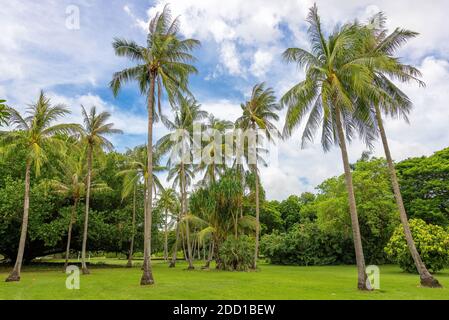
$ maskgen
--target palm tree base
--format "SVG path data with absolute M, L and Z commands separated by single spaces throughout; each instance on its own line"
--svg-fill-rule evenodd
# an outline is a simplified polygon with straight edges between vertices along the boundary
M 15 271 L 13 271 L 8 277 L 5 281 L 6 282 L 19 282 L 21 278 L 19 274 Z
M 82 274 L 85 275 L 89 275 L 90 273 L 90 272 L 87 267 L 83 267 L 82 270 Z
M 133 266 L 133 265 L 132 261 L 128 261 L 127 266 L 126 264 L 126 268 L 132 268 Z
M 142 277 L 140 282 L 141 286 L 153 285 L 155 283 L 153 278 L 151 274 L 149 272 L 145 272 Z
M 193 266 L 189 266 L 186 270 L 192 271 L 190 270 L 195 270 L 195 267 Z
M 172 261 L 171 261 L 169 265 L 169 268 L 175 268 L 176 267 L 176 263 Z
M 432 277 L 427 278 L 421 279 L 421 285 L 422 287 L 435 288 L 441 288 L 443 287 L 439 282 L 438 280 Z

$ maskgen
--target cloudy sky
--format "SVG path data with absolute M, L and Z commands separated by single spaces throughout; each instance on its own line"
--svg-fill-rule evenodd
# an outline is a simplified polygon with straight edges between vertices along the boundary
M 113 114 L 113 122 L 126 133 L 112 138 L 119 152 L 145 142 L 146 130 L 145 102 L 134 85 L 128 85 L 116 100 L 107 87 L 113 73 L 129 65 L 128 61 L 114 56 L 111 44 L 114 37 L 132 39 L 144 45 L 148 19 L 164 6 L 167 1 L 123 0 L 102 1 L 98 0 L 0 0 L 1 15 L 0 24 L 0 98 L 7 99 L 9 104 L 22 111 L 37 98 L 39 89 L 45 90 L 55 103 L 66 103 L 72 111 L 69 121 L 80 121 L 80 105 L 94 105 Z M 305 18 L 314 1 L 304 0 L 225 0 L 170 0 L 173 13 L 181 16 L 183 36 L 199 39 L 203 46 L 195 52 L 199 74 L 191 79 L 192 90 L 204 109 L 221 118 L 235 120 L 240 114 L 240 105 L 248 96 L 253 85 L 264 81 L 275 90 L 279 97 L 292 85 L 303 79 L 303 73 L 293 65 L 285 65 L 280 56 L 287 47 L 307 47 L 307 40 Z M 327 33 L 337 24 L 357 18 L 363 21 L 374 13 L 384 11 L 388 17 L 388 27 L 393 28 L 399 26 L 419 32 L 420 36 L 404 47 L 399 54 L 405 62 L 418 66 L 423 73 L 427 88 L 410 85 L 403 87 L 415 104 L 410 125 L 394 120 L 389 120 L 386 127 L 394 157 L 397 161 L 412 156 L 428 155 L 449 145 L 449 34 L 446 27 L 449 4 L 446 0 L 423 1 L 419 0 L 352 0 L 316 0 Z M 311 190 L 324 179 L 342 173 L 340 153 L 337 148 L 328 153 L 322 151 L 318 141 L 301 151 L 298 131 L 291 139 L 278 145 L 278 162 L 262 170 L 262 178 L 269 199 L 283 199 L 289 195 Z M 350 160 L 355 161 L 365 149 L 358 140 L 350 144 Z M 161 125 L 156 125 L 156 138 L 167 132 Z M 382 155 L 382 148 L 377 144 L 375 154 Z M 75 17 L 79 10 L 79 29 Z

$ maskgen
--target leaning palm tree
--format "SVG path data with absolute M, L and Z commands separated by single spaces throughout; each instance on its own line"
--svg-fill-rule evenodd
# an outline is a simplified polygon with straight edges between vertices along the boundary
M 8 124 L 8 120 L 10 115 L 9 108 L 5 103 L 6 103 L 6 100 L 0 100 L 0 126 L 4 125 L 7 126 Z
M 155 100 L 157 100 L 158 111 L 161 112 L 161 101 L 163 92 L 165 91 L 171 103 L 183 91 L 187 91 L 188 79 L 189 75 L 198 72 L 190 63 L 196 59 L 189 53 L 200 44 L 197 40 L 189 39 L 181 39 L 179 33 L 179 18 L 172 20 L 169 8 L 165 6 L 162 12 L 156 14 L 151 21 L 149 27 L 149 32 L 146 46 L 141 46 L 134 42 L 116 38 L 113 44 L 116 55 L 126 57 L 137 63 L 137 66 L 115 73 L 110 85 L 116 96 L 124 83 L 131 81 L 138 81 L 141 93 L 148 97 L 148 164 L 148 179 L 147 183 L 149 191 L 146 203 L 148 219 L 144 234 L 144 270 L 141 282 L 142 286 L 154 283 L 151 267 L 149 245 L 151 238 L 152 206 L 152 167 L 153 161 L 152 157 L 153 145 L 153 123 L 157 118 L 157 113 L 155 107 Z
M 390 35 L 385 27 L 386 21 L 386 17 L 381 11 L 370 19 L 367 30 L 372 32 L 374 40 L 368 48 L 369 52 L 377 53 L 386 55 L 390 60 L 392 67 L 387 73 L 382 71 L 374 70 L 374 85 L 388 93 L 391 98 L 379 101 L 367 101 L 371 106 L 371 110 L 376 120 L 387 161 L 396 202 L 399 209 L 400 217 L 408 247 L 415 264 L 421 280 L 421 285 L 428 287 L 441 287 L 437 279 L 434 278 L 427 269 L 417 249 L 412 235 L 410 229 L 406 210 L 403 201 L 393 160 L 391 154 L 383 121 L 383 114 L 398 118 L 403 118 L 408 122 L 408 115 L 412 107 L 412 103 L 405 93 L 398 88 L 390 79 L 393 78 L 403 82 L 407 82 L 416 81 L 421 87 L 426 85 L 418 78 L 422 75 L 419 70 L 412 66 L 402 64 L 398 58 L 394 57 L 396 50 L 413 38 L 419 34 L 406 29 L 396 28 Z
M 6 280 L 7 282 L 20 281 L 22 263 L 26 243 L 29 215 L 31 170 L 34 166 L 35 175 L 39 176 L 43 164 L 48 161 L 50 154 L 62 154 L 65 148 L 65 144 L 61 137 L 71 134 L 80 129 L 77 124 L 53 124 L 64 116 L 70 113 L 68 109 L 62 105 L 52 106 L 50 100 L 45 96 L 43 91 L 41 91 L 37 102 L 28 108 L 26 117 L 22 117 L 16 110 L 10 109 L 10 122 L 14 129 L 13 131 L 0 135 L 0 143 L 5 146 L 6 152 L 14 152 L 19 149 L 26 149 L 26 157 L 24 160 L 26 164 L 25 175 L 25 187 L 24 202 L 21 233 L 16 261 L 12 272 Z
M 236 122 L 236 127 L 244 131 L 251 131 L 255 135 L 258 130 L 261 130 L 266 138 L 271 141 L 275 137 L 279 137 L 280 133 L 273 122 L 279 120 L 279 116 L 275 113 L 281 109 L 280 105 L 276 103 L 276 99 L 274 92 L 271 88 L 265 88 L 265 84 L 261 83 L 254 86 L 250 100 L 241 106 L 242 108 L 243 114 Z M 258 141 L 254 141 L 256 145 L 248 147 L 255 151 L 254 157 L 248 156 L 249 165 L 256 178 L 255 185 L 256 226 L 255 247 L 255 251 L 253 267 L 255 270 L 257 267 L 257 261 L 259 253 L 260 219 L 260 202 L 259 198 L 260 178 L 258 167 Z
M 148 171 L 147 160 L 148 160 L 147 153 L 147 146 L 139 146 L 128 152 L 128 160 L 124 169 L 117 174 L 118 175 L 123 177 L 122 200 L 129 197 L 132 193 L 133 197 L 132 230 L 127 267 L 132 267 L 132 260 L 134 244 L 136 216 L 136 206 L 137 188 L 143 181 L 143 186 L 144 194 L 147 195 L 147 189 L 146 187 Z M 166 170 L 166 168 L 160 165 L 161 154 L 157 150 L 153 150 L 153 190 L 155 194 L 160 190 L 165 190 L 156 174 Z
M 294 62 L 305 69 L 305 80 L 296 85 L 285 94 L 281 101 L 282 105 L 288 107 L 284 130 L 284 136 L 291 136 L 293 131 L 301 124 L 305 117 L 309 114 L 302 137 L 302 147 L 309 140 L 313 140 L 314 135 L 319 127 L 322 127 L 321 142 L 324 150 L 328 151 L 333 144 L 338 144 L 341 150 L 346 182 L 358 272 L 358 289 L 370 291 L 371 287 L 366 274 L 364 257 L 351 172 L 348 157 L 346 140 L 350 141 L 356 132 L 363 138 L 365 143 L 370 146 L 375 136 L 375 129 L 374 122 L 366 108 L 356 108 L 354 103 L 358 98 L 368 96 L 375 97 L 381 94 L 372 86 L 373 76 L 371 66 L 382 66 L 386 59 L 380 54 L 365 54 L 364 49 L 367 39 L 366 33 L 360 32 L 360 28 L 355 24 L 347 24 L 335 29 L 334 33 L 326 39 L 323 33 L 317 8 L 315 4 L 310 10 L 307 20 L 310 26 L 308 30 L 311 52 L 298 48 L 291 48 L 285 51 L 284 58 L 288 62 Z
M 164 224 L 164 260 L 168 262 L 168 231 L 170 222 L 169 221 L 169 215 L 174 213 L 177 207 L 177 196 L 175 190 L 170 188 L 160 191 L 159 198 L 157 202 L 157 207 L 159 207 L 161 211 L 165 213 Z
M 86 275 L 90 273 L 87 267 L 86 260 L 86 254 L 88 230 L 88 223 L 90 207 L 90 201 L 93 164 L 94 152 L 105 149 L 108 150 L 113 150 L 113 145 L 105 136 L 113 134 L 122 134 L 121 130 L 113 128 L 114 124 L 107 122 L 111 116 L 111 113 L 105 112 L 97 113 L 97 107 L 93 106 L 88 113 L 84 107 L 85 106 L 81 106 L 82 110 L 84 125 L 81 134 L 81 143 L 86 147 L 87 167 L 86 192 L 84 226 L 82 248 L 82 273 Z

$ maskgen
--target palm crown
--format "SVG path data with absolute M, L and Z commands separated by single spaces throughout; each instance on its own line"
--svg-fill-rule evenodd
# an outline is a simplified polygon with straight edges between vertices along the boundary
M 158 110 L 161 115 L 161 101 L 164 88 L 172 105 L 176 98 L 180 96 L 180 91 L 187 91 L 188 76 L 193 73 L 197 72 L 196 68 L 190 64 L 196 60 L 189 52 L 200 45 L 199 41 L 192 39 L 180 39 L 179 34 L 179 18 L 172 19 L 168 6 L 165 6 L 163 12 L 157 14 L 150 22 L 148 38 L 146 47 L 139 45 L 133 41 L 121 39 L 115 39 L 113 46 L 115 51 L 118 56 L 127 57 L 139 65 L 115 73 L 110 86 L 116 96 L 124 83 L 131 81 L 137 81 L 142 94 L 148 94 L 151 79 L 155 81 L 157 87 L 158 103 Z
M 7 144 L 7 150 L 12 151 L 18 148 L 26 148 L 27 152 L 26 162 L 34 164 L 36 176 L 40 174 L 40 170 L 42 166 L 48 159 L 49 154 L 56 154 L 64 149 L 65 145 L 63 138 L 69 134 L 73 134 L 80 131 L 80 126 L 76 124 L 55 124 L 60 118 L 70 113 L 66 106 L 62 105 L 58 105 L 52 106 L 50 99 L 46 97 L 43 91 L 41 91 L 38 101 L 29 107 L 26 112 L 27 116 L 23 118 L 18 111 L 10 108 L 10 122 L 15 130 L 3 135 L 3 142 Z

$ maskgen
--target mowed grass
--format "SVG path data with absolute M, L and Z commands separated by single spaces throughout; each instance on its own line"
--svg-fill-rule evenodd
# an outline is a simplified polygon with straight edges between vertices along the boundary
M 110 299 L 119 300 L 123 299 L 134 300 L 148 299 L 165 300 L 199 300 L 206 299 L 217 300 L 286 299 L 290 300 L 315 299 L 449 299 L 449 270 L 439 273 L 438 278 L 445 288 L 441 289 L 422 288 L 418 286 L 419 280 L 418 276 L 404 273 L 396 266 L 382 266 L 380 280 L 381 289 L 370 293 L 356 291 L 356 266 L 297 267 L 293 266 L 277 266 L 261 264 L 258 272 L 225 272 L 213 270 L 208 271 L 196 270 L 187 272 L 185 263 L 179 263 L 176 269 L 170 269 L 161 261 L 153 262 L 153 268 L 156 284 L 148 287 L 141 287 L 139 283 L 141 272 L 139 265 L 131 269 L 123 268 L 125 261 L 107 260 L 108 265 L 91 267 L 91 275 L 81 277 L 80 290 L 69 290 L 65 287 L 66 277 L 59 265 L 24 267 L 21 283 L 7 283 L 2 281 L 7 277 L 9 269 L 0 266 L 0 299 L 62 299 L 85 300 L 95 299 L 104 300 Z

